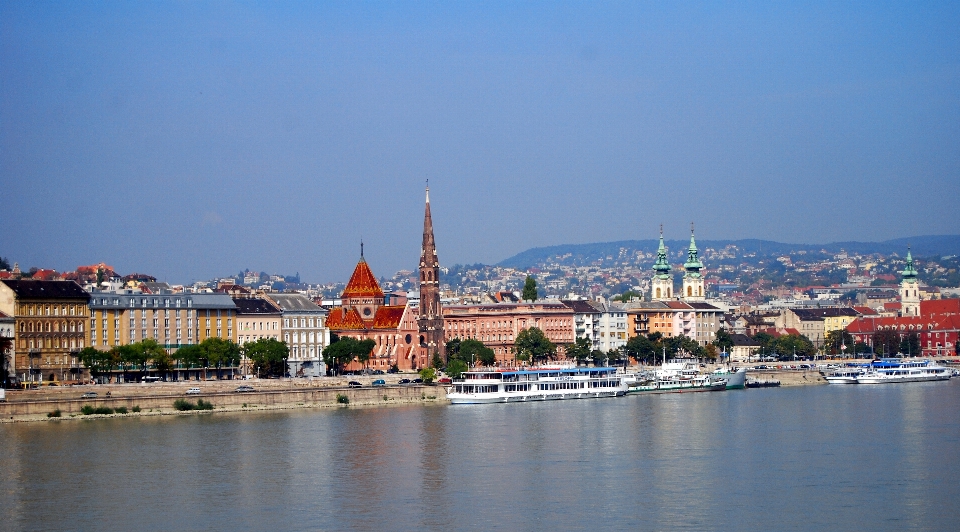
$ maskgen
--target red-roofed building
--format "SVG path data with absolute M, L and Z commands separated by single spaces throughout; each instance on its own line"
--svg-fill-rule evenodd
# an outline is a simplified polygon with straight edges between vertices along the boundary
M 872 346 L 875 333 L 883 331 L 894 331 L 902 337 L 912 334 L 918 335 L 922 352 L 918 356 L 957 356 L 957 343 L 960 332 L 960 299 L 942 299 L 920 301 L 920 316 L 898 316 L 894 315 L 862 316 L 850 324 L 846 329 L 858 341 Z
M 416 310 L 409 303 L 402 305 L 384 305 L 384 292 L 362 255 L 341 296 L 342 306 L 330 310 L 326 324 L 332 333 L 361 340 L 370 339 L 377 342 L 366 367 L 385 370 L 394 364 L 403 371 L 425 367 L 428 363 L 425 354 L 421 354 Z M 344 369 L 350 370 L 363 369 L 359 364 L 353 363 Z

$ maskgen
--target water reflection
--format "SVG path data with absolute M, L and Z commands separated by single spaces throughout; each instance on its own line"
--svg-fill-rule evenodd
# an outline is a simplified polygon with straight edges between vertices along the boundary
M 955 423 L 960 397 L 960 382 L 875 387 L 833 386 L 509 405 L 405 407 L 86 421 L 0 426 L 0 517 L 4 530 L 250 530 L 382 529 L 477 530 L 496 528 L 531 530 L 615 528 L 722 530 L 893 528 L 952 529 L 960 517 L 954 501 L 960 493 L 960 424 Z

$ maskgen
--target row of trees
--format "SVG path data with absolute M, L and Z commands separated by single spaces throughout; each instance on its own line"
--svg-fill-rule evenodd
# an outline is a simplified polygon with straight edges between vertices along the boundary
M 115 346 L 109 350 L 103 351 L 88 346 L 79 352 L 79 359 L 96 376 L 116 369 L 134 371 L 145 373 L 151 368 L 165 378 L 176 367 L 216 369 L 218 379 L 222 377 L 222 370 L 238 366 L 243 356 L 251 361 L 254 371 L 263 376 L 281 376 L 286 373 L 288 352 L 286 343 L 273 339 L 262 339 L 239 346 L 231 341 L 211 336 L 198 344 L 184 345 L 171 355 L 153 339 L 147 339 L 136 343 L 120 346 Z

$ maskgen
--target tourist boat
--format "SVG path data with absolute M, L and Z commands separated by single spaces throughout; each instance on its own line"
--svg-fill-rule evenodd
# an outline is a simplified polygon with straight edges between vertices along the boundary
M 711 375 L 698 375 L 690 378 L 672 377 L 657 377 L 639 381 L 629 384 L 627 394 L 658 393 L 672 393 L 714 391 L 722 391 L 728 388 L 726 379 L 715 377 Z
M 881 361 L 872 363 L 870 369 L 856 379 L 858 384 L 874 384 L 908 382 L 921 382 L 947 380 L 952 377 L 952 371 L 948 368 L 932 364 L 927 360 L 915 361 L 900 361 L 896 359 L 882 359 Z
M 569 367 L 539 368 L 508 370 L 488 370 L 463 372 L 461 379 L 455 379 L 446 396 L 454 404 L 472 404 L 518 402 L 609 397 L 624 396 L 627 390 L 627 384 L 615 367 L 584 368 Z
M 730 369 L 722 368 L 714 371 L 711 375 L 715 378 L 721 378 L 726 380 L 726 389 L 744 389 L 746 380 L 747 368 L 734 368 Z
M 628 394 L 715 391 L 725 390 L 728 383 L 727 379 L 714 374 L 701 374 L 696 359 L 678 358 L 665 362 L 657 369 L 651 373 L 641 374 L 628 383 Z M 745 369 L 743 374 L 745 379 Z
M 830 384 L 858 384 L 858 377 L 865 375 L 865 370 L 861 366 L 856 368 L 846 368 L 823 374 L 824 379 Z

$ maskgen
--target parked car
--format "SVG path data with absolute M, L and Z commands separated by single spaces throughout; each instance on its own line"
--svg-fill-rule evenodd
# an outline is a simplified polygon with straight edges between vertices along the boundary
M 202 393 L 200 388 L 196 387 L 191 387 L 193 388 L 189 388 L 185 393 L 189 395 L 201 394 Z
M 444 378 L 440 378 L 438 381 L 439 384 L 452 384 L 452 379 L 448 377 L 442 377 Z
M 252 386 L 246 385 L 242 385 L 237 387 L 234 391 L 236 393 L 241 393 L 254 392 L 255 390 Z
M 348 384 L 349 387 L 354 388 L 362 387 L 362 383 L 361 383 L 357 381 L 349 381 Z
M 423 384 L 423 379 L 421 378 L 416 378 L 411 381 L 412 384 Z
M 86 392 L 81 395 L 82 400 L 83 399 L 88 399 L 97 398 L 98 394 L 95 392 Z
M 386 385 L 385 380 L 381 379 L 377 379 L 372 382 L 373 387 L 374 386 L 384 386 Z
M 411 380 L 406 378 L 403 378 L 398 381 L 398 384 L 403 385 L 412 383 L 411 382 Z

